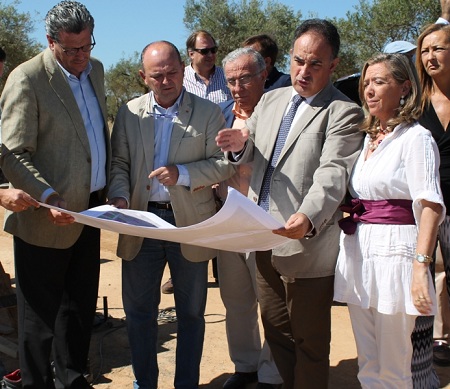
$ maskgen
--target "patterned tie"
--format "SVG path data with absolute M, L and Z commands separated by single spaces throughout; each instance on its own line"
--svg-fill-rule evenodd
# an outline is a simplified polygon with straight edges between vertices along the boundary
M 278 133 L 273 154 L 264 176 L 259 199 L 259 206 L 267 212 L 269 209 L 269 195 L 271 178 L 278 160 L 287 138 L 294 117 L 299 106 L 303 99 L 300 95 L 296 94 L 293 98 L 292 104 L 289 110 L 283 118 Z

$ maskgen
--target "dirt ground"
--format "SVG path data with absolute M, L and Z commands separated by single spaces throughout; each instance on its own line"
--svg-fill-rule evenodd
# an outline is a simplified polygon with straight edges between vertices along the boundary
M 102 235 L 102 261 L 98 305 L 98 319 L 94 328 L 90 353 L 90 365 L 94 387 L 100 389 L 113 389 L 132 388 L 133 373 L 130 363 L 130 353 L 126 334 L 125 321 L 121 298 L 121 268 L 120 261 L 115 254 L 117 235 L 103 230 Z M 210 273 L 207 305 L 205 314 L 206 324 L 205 342 L 201 367 L 200 388 L 219 389 L 234 370 L 228 354 L 225 330 L 225 311 L 219 293 L 218 287 L 215 283 L 210 265 Z M 328 387 L 336 389 L 354 389 L 361 388 L 356 377 L 357 372 L 356 349 L 346 306 L 334 306 L 332 310 L 332 329 L 330 382 Z M 159 388 L 164 389 L 173 388 L 176 336 L 176 322 L 173 321 L 174 315 L 170 308 L 174 306 L 173 295 L 162 295 L 160 308 L 165 310 L 161 315 L 159 330 Z M 11 237 L 1 230 L 0 235 L 0 260 L 6 272 L 10 274 L 14 286 L 14 272 Z M 450 389 L 450 368 L 436 367 L 443 388 Z M 0 352 L 0 360 L 9 372 L 18 368 L 18 360 Z M 2 336 L 15 342 L 15 333 Z M 3 212 L 0 210 L 0 222 L 3 226 Z M 107 301 L 107 314 L 104 308 Z M 168 278 L 167 269 L 164 280 Z

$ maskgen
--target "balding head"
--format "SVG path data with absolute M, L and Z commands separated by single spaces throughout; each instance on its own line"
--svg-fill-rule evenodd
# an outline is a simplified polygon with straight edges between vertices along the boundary
M 165 41 L 157 41 L 146 46 L 142 52 L 141 57 L 142 68 L 140 74 L 145 83 L 154 94 L 155 99 L 162 107 L 167 108 L 173 105 L 181 93 L 183 87 L 184 65 L 178 50 L 172 43 Z

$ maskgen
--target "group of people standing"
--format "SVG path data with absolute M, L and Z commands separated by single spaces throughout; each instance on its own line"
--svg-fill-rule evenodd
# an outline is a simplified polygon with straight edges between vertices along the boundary
M 449 251 L 449 171 L 447 129 L 450 118 L 450 26 L 434 23 L 419 36 L 416 66 L 403 54 L 379 54 L 364 63 L 358 92 L 365 111 L 333 86 L 331 77 L 339 62 L 340 36 L 334 24 L 322 19 L 307 19 L 295 31 L 290 54 L 290 77 L 275 69 L 276 51 L 266 35 L 252 37 L 223 59 L 223 68 L 215 66 L 216 42 L 205 30 L 190 35 L 186 48 L 192 63 L 186 67 L 177 48 L 168 41 L 151 42 L 142 50 L 140 75 L 150 92 L 122 106 L 110 134 L 106 119 L 103 65 L 89 55 L 94 47 L 94 19 L 83 4 L 68 0 L 56 4 L 45 17 L 48 48 L 11 72 L 1 97 L 2 119 L 1 168 L 12 185 L 0 198 L 8 198 L 4 229 L 14 237 L 19 326 L 19 356 L 23 388 L 90 388 L 84 374 L 96 304 L 100 263 L 100 230 L 74 223 L 73 217 L 59 210 L 38 207 L 36 201 L 77 212 L 107 202 L 115 207 L 148 211 L 179 227 L 201 222 L 216 213 L 217 199 L 225 200 L 227 185 L 233 186 L 285 225 L 274 233 L 290 238 L 289 242 L 270 251 L 246 255 L 121 234 L 116 252 L 122 260 L 122 292 L 136 389 L 158 388 L 157 321 L 161 280 L 167 262 L 171 272 L 178 323 L 174 388 L 198 388 L 204 338 L 208 259 L 218 256 L 221 295 L 227 311 L 227 340 L 236 372 L 225 382 L 224 389 L 238 389 L 257 381 L 257 388 L 328 388 L 332 300 L 347 302 L 357 345 L 360 382 L 363 388 L 438 388 L 432 365 L 432 336 L 428 324 L 437 307 L 431 270 L 437 234 L 446 259 Z M 259 303 L 265 340 L 262 346 L 258 326 Z M 415 344 L 413 332 L 425 334 Z M 342 220 L 342 209 L 350 214 Z

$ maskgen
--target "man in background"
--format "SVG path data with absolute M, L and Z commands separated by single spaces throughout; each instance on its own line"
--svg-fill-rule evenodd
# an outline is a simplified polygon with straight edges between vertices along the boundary
M 276 61 L 278 57 L 278 52 L 279 52 L 277 44 L 269 35 L 263 34 L 259 35 L 255 35 L 248 38 L 242 43 L 242 47 L 251 47 L 261 54 L 266 64 L 267 76 L 264 87 L 264 92 L 265 92 L 282 87 L 291 86 L 291 75 L 280 72 L 275 66 Z
M 258 302 L 256 284 L 256 269 L 254 252 L 249 255 L 240 253 L 224 251 L 218 251 L 218 267 L 220 278 L 219 286 L 222 300 L 226 309 L 226 332 L 230 357 L 235 367 L 235 372 L 224 384 L 224 389 L 244 389 L 249 383 L 258 381 L 257 389 L 278 387 L 282 381 L 271 355 L 269 347 L 265 340 L 262 348 L 258 319 Z M 227 127 L 237 129 L 243 128 L 247 119 L 252 115 L 254 109 L 264 92 L 264 85 L 267 75 L 266 65 L 262 56 L 254 49 L 247 47 L 238 49 L 228 54 L 223 60 L 223 66 L 228 86 L 234 99 L 220 104 L 224 115 Z M 236 174 L 224 182 L 220 183 L 218 190 L 219 197 L 224 201 L 227 195 L 227 189 L 229 185 L 247 196 L 253 165 L 250 163 L 237 166 Z
M 12 187 L 22 189 L 41 202 L 78 212 L 104 203 L 109 161 L 109 133 L 107 128 L 103 65 L 89 56 L 96 43 L 93 35 L 94 19 L 84 5 L 75 1 L 61 1 L 48 12 L 45 19 L 48 48 L 38 55 L 14 69 L 8 78 L 0 102 L 2 109 L 2 168 Z M 41 207 L 20 212 L 6 212 L 4 229 L 13 235 L 17 291 L 19 334 L 19 358 L 23 388 L 91 388 L 84 376 L 97 301 L 100 264 L 100 230 L 76 223 L 69 214 Z M 50 363 L 52 354 L 56 373 L 55 384 Z
M 191 62 L 185 69 L 183 84 L 187 91 L 201 97 L 211 101 L 217 104 L 224 101 L 231 99 L 230 91 L 227 86 L 222 68 L 215 65 L 216 59 L 216 55 L 218 48 L 216 41 L 210 33 L 204 30 L 198 30 L 193 33 L 187 38 L 186 45 L 186 49 Z

